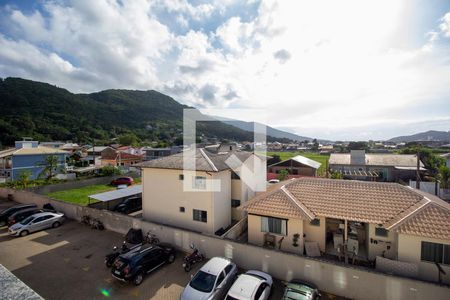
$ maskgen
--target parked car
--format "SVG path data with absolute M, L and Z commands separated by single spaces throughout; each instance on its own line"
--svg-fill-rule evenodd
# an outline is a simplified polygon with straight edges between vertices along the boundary
M 25 236 L 33 232 L 50 228 L 55 228 L 60 226 L 64 221 L 64 214 L 60 213 L 46 212 L 41 212 L 43 213 L 38 213 L 28 217 L 20 222 L 13 225 L 8 229 L 9 234 L 13 236 Z
M 117 178 L 112 181 L 111 180 L 111 185 L 115 186 L 124 185 L 132 185 L 134 182 L 133 178 L 129 177 L 120 177 L 118 178 Z
M 35 204 L 20 204 L 11 207 L 0 212 L 0 227 L 2 227 L 6 225 L 9 217 L 13 214 L 21 210 L 32 208 L 37 208 L 37 205 Z
M 162 243 L 158 245 L 151 245 L 145 244 L 132 249 L 127 253 L 119 255 L 117 259 L 114 262 L 111 271 L 113 277 L 124 282 L 132 282 L 136 285 L 141 284 L 145 275 L 155 270 L 165 264 L 174 262 L 176 253 L 175 249 L 170 244 Z
M 124 200 L 115 206 L 113 210 L 124 214 L 127 214 L 138 211 L 142 209 L 142 197 L 133 197 L 125 199 Z
M 259 271 L 254 270 L 250 270 L 243 274 L 239 275 L 236 281 L 234 282 L 227 295 L 226 300 L 265 300 L 269 298 L 271 291 L 273 283 L 273 279 L 269 274 Z
M 225 296 L 229 288 L 232 284 L 237 274 L 237 265 L 228 259 L 221 257 L 214 257 L 209 260 L 193 277 L 189 283 L 184 289 L 181 295 L 180 299 L 187 300 L 218 299 L 224 299 Z
M 296 279 L 292 279 L 288 284 L 287 282 L 282 300 L 298 299 L 313 300 L 317 300 L 321 298 L 321 295 L 316 285 L 308 282 Z
M 19 222 L 32 215 L 39 213 L 46 212 L 47 210 L 35 208 L 30 208 L 26 209 L 20 210 L 11 215 L 8 219 L 7 225 L 10 227 L 11 226 L 14 224 Z

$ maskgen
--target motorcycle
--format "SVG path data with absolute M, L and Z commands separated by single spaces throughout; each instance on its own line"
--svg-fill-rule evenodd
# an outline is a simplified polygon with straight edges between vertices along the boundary
M 153 244 L 158 244 L 160 242 L 158 238 L 157 238 L 155 234 L 154 234 L 150 231 L 148 231 L 144 239 L 144 243 Z
M 121 247 L 120 252 L 117 246 L 114 246 L 113 248 L 113 252 L 106 255 L 105 258 L 105 264 L 107 268 L 110 268 L 113 264 L 116 258 L 120 255 L 126 253 L 132 249 L 128 247 L 125 241 L 124 241 Z
M 184 259 L 183 267 L 185 271 L 185 272 L 189 272 L 194 264 L 202 261 L 205 259 L 204 255 L 200 253 L 198 249 L 192 244 L 191 243 L 190 248 L 193 249 L 193 252 L 185 256 Z

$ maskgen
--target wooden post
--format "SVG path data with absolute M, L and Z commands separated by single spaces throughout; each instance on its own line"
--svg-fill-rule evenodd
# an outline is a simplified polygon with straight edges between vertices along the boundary
M 345 223 L 344 227 L 345 225 L 344 232 L 344 242 L 346 245 L 348 237 L 347 234 L 348 236 L 347 224 L 347 220 L 344 220 L 344 225 Z
M 416 157 L 417 155 L 417 160 L 416 177 L 416 189 L 420 189 L 420 156 L 419 147 L 417 147 L 417 152 Z

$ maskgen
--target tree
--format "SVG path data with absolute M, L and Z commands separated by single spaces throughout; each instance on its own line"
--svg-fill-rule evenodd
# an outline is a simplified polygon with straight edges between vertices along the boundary
M 278 179 L 281 181 L 285 181 L 283 180 L 287 179 L 287 177 L 289 174 L 290 173 L 286 170 L 281 170 L 278 175 Z
M 333 179 L 343 179 L 343 177 L 342 173 L 334 171 L 333 170 L 330 174 L 330 178 Z
M 135 134 L 131 133 L 127 133 L 129 134 L 124 134 L 118 137 L 118 140 L 121 145 L 129 146 L 136 145 L 139 143 L 139 139 L 138 138 Z
M 311 149 L 314 151 L 317 151 L 319 147 L 319 143 L 318 143 L 317 139 L 313 139 L 313 145 Z
M 368 147 L 367 143 L 362 141 L 357 141 L 359 142 L 349 142 L 348 147 L 349 150 L 367 150 L 368 148 Z
M 441 182 L 441 187 L 444 189 L 448 189 L 450 186 L 450 168 L 446 166 L 441 166 L 439 169 L 438 177 Z
M 19 174 L 19 181 L 24 189 L 25 188 L 26 188 L 30 180 L 31 175 L 32 175 L 31 171 L 27 170 L 22 170 Z
M 48 180 L 52 178 L 55 175 L 58 168 L 58 157 L 54 155 L 50 155 L 46 157 L 44 161 L 38 164 L 38 166 L 44 167 L 39 176 L 44 176 Z

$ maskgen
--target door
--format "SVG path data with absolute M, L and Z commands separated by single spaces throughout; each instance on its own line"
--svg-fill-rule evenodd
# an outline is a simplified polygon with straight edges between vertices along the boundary
M 29 227 L 29 231 L 32 232 L 36 231 L 41 230 L 43 225 L 42 221 L 44 221 L 44 217 L 39 217 L 37 218 L 36 218 L 32 221 L 30 226 Z
M 163 253 L 162 249 L 154 249 L 156 250 L 152 251 L 152 256 L 151 261 L 150 270 L 154 270 L 155 269 L 164 263 L 165 261 L 164 253 Z
M 254 298 L 256 300 L 263 300 L 268 299 L 270 292 L 270 287 L 267 283 L 263 282 L 264 283 L 261 283 L 256 292 Z
M 215 286 L 214 291 L 212 297 L 214 299 L 223 299 L 225 295 L 225 294 L 228 290 L 226 287 L 226 282 L 225 278 L 226 276 L 224 271 L 222 271 L 218 276 Z

